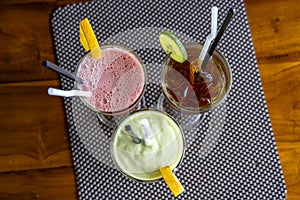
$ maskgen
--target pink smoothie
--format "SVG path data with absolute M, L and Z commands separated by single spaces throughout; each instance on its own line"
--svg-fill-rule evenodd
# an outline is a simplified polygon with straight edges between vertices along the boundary
M 92 58 L 89 53 L 84 57 L 78 67 L 77 75 L 85 80 L 85 85 L 78 85 L 78 89 L 83 90 L 92 91 L 93 95 L 90 97 L 85 99 L 92 107 L 98 110 L 106 112 L 115 112 L 129 108 L 132 104 L 137 103 L 143 91 L 145 83 L 145 70 L 139 58 L 131 52 L 118 46 L 103 46 L 101 49 L 101 58 Z

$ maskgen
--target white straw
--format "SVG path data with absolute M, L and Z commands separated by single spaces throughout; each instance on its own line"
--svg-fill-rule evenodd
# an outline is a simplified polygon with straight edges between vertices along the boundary
M 213 8 L 212 6 L 211 20 L 212 18 L 211 30 L 211 34 L 213 38 L 215 38 L 217 34 L 217 23 L 218 13 L 218 9 L 215 5 Z
M 73 96 L 82 96 L 89 97 L 93 94 L 89 91 L 73 90 L 68 91 L 52 88 L 48 88 L 48 94 L 54 96 L 70 97 Z
M 211 32 L 206 38 L 206 40 L 199 57 L 200 60 L 203 61 L 208 49 L 211 42 L 216 36 L 217 32 L 217 24 L 218 12 L 218 8 L 214 6 L 213 8 L 212 6 L 211 19 Z
M 147 146 L 151 145 L 152 144 L 150 136 L 151 136 L 152 132 L 152 130 L 150 126 L 149 121 L 145 118 L 141 120 L 141 125 L 142 123 L 143 128 L 145 131 L 144 141 Z

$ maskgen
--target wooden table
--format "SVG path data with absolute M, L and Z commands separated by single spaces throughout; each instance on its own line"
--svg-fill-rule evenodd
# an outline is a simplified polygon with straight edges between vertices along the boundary
M 0 199 L 77 199 L 76 187 L 67 127 L 62 98 L 50 98 L 46 93 L 48 86 L 59 87 L 59 79 L 55 73 L 41 66 L 41 61 L 47 59 L 55 62 L 55 55 L 51 33 L 50 22 L 51 14 L 57 7 L 71 3 L 81 2 L 79 0 L 1 0 L 0 7 L 0 119 Z M 288 200 L 300 199 L 300 36 L 300 0 L 245 0 L 245 4 L 266 98 L 288 191 Z

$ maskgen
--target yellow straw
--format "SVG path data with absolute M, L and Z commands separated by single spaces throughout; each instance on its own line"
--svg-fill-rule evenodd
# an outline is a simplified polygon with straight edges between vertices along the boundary
M 88 19 L 86 18 L 80 22 L 80 41 L 82 45 L 86 51 L 90 51 L 93 58 L 100 58 L 101 56 L 101 54 L 100 47 L 95 34 Z

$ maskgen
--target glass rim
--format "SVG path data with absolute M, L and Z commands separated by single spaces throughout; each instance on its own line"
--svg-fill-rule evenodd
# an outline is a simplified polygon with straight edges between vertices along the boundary
M 143 88 L 141 92 L 134 102 L 128 107 L 119 110 L 113 111 L 104 111 L 96 108 L 85 100 L 85 97 L 81 97 L 81 95 L 79 98 L 88 108 L 105 116 L 117 116 L 127 113 L 125 112 L 129 112 L 137 106 L 141 100 L 144 94 L 146 86 L 147 80 L 147 71 L 145 66 L 142 60 L 137 54 L 134 50 L 124 45 L 118 44 L 106 44 L 100 46 L 101 49 L 112 48 L 116 47 L 126 51 L 127 52 L 134 56 L 139 62 L 142 67 L 144 78 Z M 81 57 L 76 66 L 75 73 L 77 75 L 79 67 L 83 59 L 89 54 L 90 54 L 90 50 L 89 52 L 87 52 Z M 75 80 L 74 83 L 74 89 L 78 89 L 78 84 Z
M 143 109 L 136 110 L 127 115 L 120 120 L 117 124 L 113 130 L 112 137 L 111 135 L 110 147 L 111 157 L 114 164 L 114 165 L 118 171 L 122 173 L 123 175 L 132 180 L 143 183 L 149 183 L 158 182 L 164 179 L 163 178 L 162 176 L 154 179 L 146 179 L 148 180 L 140 179 L 134 177 L 127 173 L 123 171 L 119 165 L 114 157 L 114 145 L 113 145 L 116 134 L 122 123 L 130 116 L 140 112 L 146 112 L 151 111 L 160 113 L 168 117 L 169 118 L 176 124 L 180 131 L 180 135 L 182 140 L 183 147 L 182 148 L 182 153 L 179 161 L 172 171 L 176 170 L 180 167 L 185 156 L 186 146 L 186 141 L 185 136 L 183 130 L 181 126 L 172 116 L 165 112 L 154 108 L 141 108 Z
M 225 66 L 222 65 L 222 68 L 227 70 L 226 74 L 228 74 L 228 77 L 229 81 L 226 80 L 226 84 L 224 88 L 227 90 L 224 93 L 221 98 L 217 99 L 217 101 L 211 105 L 207 106 L 198 107 L 198 109 L 195 109 L 182 106 L 171 98 L 168 94 L 164 80 L 165 72 L 167 68 L 167 64 L 172 59 L 168 56 L 165 57 L 162 63 L 162 67 L 160 73 L 160 84 L 162 88 L 163 94 L 167 101 L 174 109 L 178 111 L 182 111 L 183 113 L 192 114 L 198 114 L 209 111 L 210 110 L 214 108 L 223 102 L 227 97 L 231 89 L 232 85 L 232 73 L 229 62 L 228 61 L 226 57 L 217 49 L 215 49 L 213 53 L 213 55 L 218 57 L 224 64 L 225 62 Z M 195 44 L 200 44 L 203 48 L 203 43 L 201 42 L 187 42 L 183 44 L 185 45 L 183 46 Z

